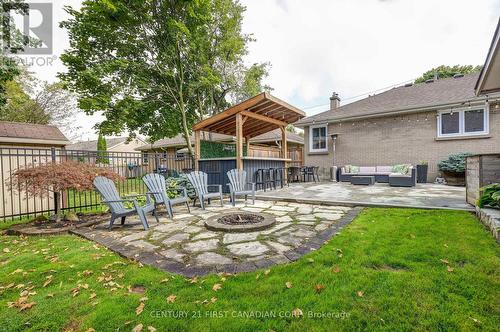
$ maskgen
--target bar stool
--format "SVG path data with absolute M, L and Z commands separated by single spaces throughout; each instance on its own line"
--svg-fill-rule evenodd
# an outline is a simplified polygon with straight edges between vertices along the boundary
M 274 168 L 275 172 L 275 176 L 274 179 L 275 187 L 276 189 L 277 184 L 280 184 L 280 187 L 283 188 L 285 184 L 288 184 L 289 187 L 289 183 L 285 178 L 285 173 L 286 175 L 288 171 L 289 170 L 285 167 Z
M 260 188 L 264 190 L 264 193 L 269 185 L 270 190 L 271 188 L 272 190 L 273 184 L 272 177 L 270 169 L 261 169 L 257 169 L 257 170 L 255 174 L 255 181 L 257 189 L 260 184 Z

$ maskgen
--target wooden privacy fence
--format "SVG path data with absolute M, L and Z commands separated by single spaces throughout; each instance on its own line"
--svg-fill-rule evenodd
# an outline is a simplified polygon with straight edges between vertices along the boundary
M 20 168 L 28 168 L 51 163 L 57 163 L 70 160 L 86 163 L 97 164 L 102 167 L 107 167 L 121 175 L 123 179 L 116 184 L 120 194 L 135 193 L 144 193 L 146 189 L 141 179 L 145 174 L 154 172 L 170 176 L 177 176 L 182 173 L 194 170 L 194 162 L 192 156 L 186 154 L 180 157 L 174 154 L 158 153 L 137 153 L 56 149 L 14 148 L 0 148 L 0 220 L 6 221 L 18 218 L 35 216 L 47 213 L 53 213 L 56 209 L 56 203 L 61 210 L 81 211 L 98 209 L 102 207 L 99 195 L 93 191 L 87 191 L 79 192 L 72 189 L 62 193 L 48 193 L 43 197 L 30 197 L 26 192 L 20 191 L 16 188 L 9 189 L 10 180 L 16 170 Z

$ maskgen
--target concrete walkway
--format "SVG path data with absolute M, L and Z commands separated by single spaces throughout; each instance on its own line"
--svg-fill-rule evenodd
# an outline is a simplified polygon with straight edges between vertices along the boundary
M 414 208 L 451 209 L 474 211 L 473 207 L 466 202 L 466 193 L 464 187 L 459 187 L 431 184 L 419 184 L 415 187 L 391 187 L 387 184 L 383 183 L 379 183 L 370 186 L 354 185 L 343 182 L 323 182 L 319 183 L 296 183 L 284 188 L 273 191 L 262 192 L 258 192 L 257 197 L 261 199 L 280 200 L 284 200 L 292 202 L 313 203 L 320 203 L 336 205 L 355 206 L 409 207 Z

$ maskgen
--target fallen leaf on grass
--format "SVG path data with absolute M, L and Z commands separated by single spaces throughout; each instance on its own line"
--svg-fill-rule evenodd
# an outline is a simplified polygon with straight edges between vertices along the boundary
M 453 272 L 454 270 L 455 269 L 450 266 L 447 266 L 447 271 L 449 272 Z
M 286 288 L 290 289 L 291 288 L 293 287 L 292 283 L 288 281 L 288 282 L 285 283 Z
M 143 328 L 143 324 L 139 324 L 133 328 L 132 332 L 141 332 Z
M 175 295 L 171 295 L 167 297 L 167 301 L 168 303 L 172 303 L 176 300 L 177 296 Z
M 357 294 L 358 297 L 363 297 L 364 296 L 364 292 L 362 291 L 358 291 Z
M 19 311 L 23 311 L 27 309 L 30 309 L 32 306 L 36 304 L 36 302 L 28 302 L 28 300 L 29 300 L 27 296 L 23 296 L 25 297 L 20 297 L 17 301 L 13 302 L 8 302 L 7 304 L 9 308 L 19 308 Z
M 441 262 L 445 264 L 449 264 L 449 261 L 445 259 L 440 259 Z
M 8 248 L 4 248 L 3 251 L 5 253 L 9 253 L 10 251 L 10 249 Z
M 264 275 L 267 275 L 272 271 L 269 269 L 264 271 Z
M 222 289 L 221 284 L 217 284 L 219 283 L 215 284 L 214 284 L 212 288 L 214 291 L 217 291 L 221 289 L 221 287 Z
M 481 321 L 472 317 L 469 318 L 475 322 L 473 323 L 480 324 L 481 324 Z
M 94 272 L 90 270 L 89 270 L 85 270 L 81 273 L 85 276 L 89 276 Z
M 297 308 L 292 311 L 292 316 L 294 317 L 298 317 L 296 318 L 303 316 L 303 313 L 301 309 Z
M 98 295 L 96 293 L 92 293 L 89 297 L 89 299 L 93 299 Z
M 198 277 L 196 276 L 190 279 L 189 280 L 190 283 L 193 284 L 198 282 Z
M 314 261 L 314 259 L 310 258 L 309 258 L 306 260 L 310 263 L 313 263 Z
M 93 328 L 89 328 L 84 332 L 95 332 L 95 329 Z
M 320 293 L 327 287 L 324 285 L 320 284 L 316 284 L 314 287 L 314 288 L 316 292 L 316 293 Z
M 336 266 L 332 268 L 332 272 L 335 273 L 339 273 L 340 271 L 340 267 Z
M 148 326 L 147 328 L 149 332 L 156 332 L 156 328 L 155 328 L 152 326 Z
M 50 275 L 46 278 L 48 279 L 44 282 L 43 287 L 46 287 L 47 286 L 53 281 L 52 276 L 53 275 Z
M 129 293 L 142 294 L 144 294 L 146 290 L 146 288 L 144 286 L 140 285 L 129 285 L 128 288 Z
M 143 311 L 145 306 L 145 303 L 143 302 L 142 301 L 138 307 L 137 307 L 135 311 L 136 313 L 136 315 L 140 315 Z
M 21 273 L 25 270 L 19 268 L 10 273 L 11 275 L 19 273 Z
M 53 298 L 54 296 L 54 294 L 52 293 L 50 293 L 45 296 L 48 298 Z
M 169 279 L 167 278 L 164 279 L 159 282 L 161 283 L 165 283 L 169 281 Z

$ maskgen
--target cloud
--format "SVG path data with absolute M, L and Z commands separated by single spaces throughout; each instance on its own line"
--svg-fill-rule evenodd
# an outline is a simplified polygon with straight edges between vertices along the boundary
M 257 41 L 250 46 L 249 62 L 270 61 L 272 66 L 268 82 L 274 89 L 274 94 L 300 107 L 327 103 L 332 91 L 338 91 L 343 99 L 414 78 L 432 67 L 443 64 L 483 64 L 500 11 L 494 0 L 464 1 L 449 0 L 433 1 L 424 0 L 390 1 L 362 0 L 356 1 L 310 0 L 277 0 L 273 2 L 265 0 L 247 0 L 242 3 L 247 7 L 244 23 L 244 31 L 254 34 Z

